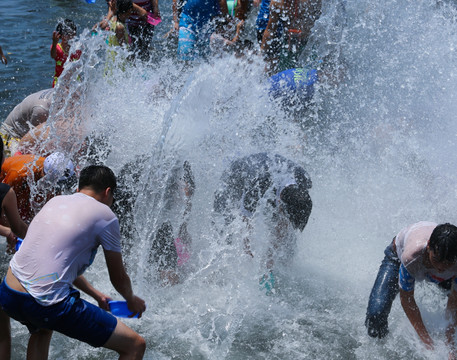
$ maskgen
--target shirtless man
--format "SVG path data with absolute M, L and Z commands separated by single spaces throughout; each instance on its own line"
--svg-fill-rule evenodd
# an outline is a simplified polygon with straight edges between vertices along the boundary
M 305 46 L 315 22 L 321 15 L 322 0 L 271 0 L 268 24 L 263 34 L 261 45 L 262 51 L 265 55 L 267 63 L 267 71 L 271 74 L 291 68 L 297 67 L 296 58 Z

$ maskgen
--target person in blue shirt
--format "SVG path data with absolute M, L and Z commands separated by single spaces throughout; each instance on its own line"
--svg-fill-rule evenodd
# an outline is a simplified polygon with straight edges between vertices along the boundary
M 228 12 L 226 0 L 187 0 L 181 9 L 179 24 L 178 51 L 178 58 L 183 61 L 189 62 L 201 57 L 205 58 L 209 50 L 209 39 L 214 30 L 213 19 L 218 16 L 227 16 Z M 174 7 L 178 8 L 175 4 Z

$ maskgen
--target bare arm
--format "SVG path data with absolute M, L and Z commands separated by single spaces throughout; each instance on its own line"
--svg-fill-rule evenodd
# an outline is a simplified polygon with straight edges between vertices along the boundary
M 405 291 L 400 289 L 400 298 L 402 306 L 409 320 L 416 331 L 418 335 L 427 348 L 431 350 L 433 349 L 433 341 L 428 332 L 423 322 L 420 311 L 416 303 L 414 296 L 414 291 Z
M 274 53 L 274 47 L 272 46 L 273 42 L 278 40 L 276 38 L 278 25 L 280 20 L 281 4 L 277 2 L 272 1 L 270 5 L 270 11 L 269 20 L 266 28 L 263 35 L 261 46 L 261 50 L 265 57 L 267 62 L 267 67 L 270 71 L 272 69 L 274 64 L 274 60 L 280 56 Z
M 153 14 L 157 17 L 160 17 L 160 12 L 159 7 L 158 0 L 150 0 L 150 2 L 152 9 Z
M 179 30 L 179 14 L 177 1 L 179 0 L 173 0 L 172 7 L 173 16 L 174 30 Z
M 455 328 L 457 316 L 457 292 L 455 288 L 453 283 L 451 294 L 449 295 L 448 300 L 446 312 L 449 318 L 449 323 L 448 327 L 446 331 L 447 343 L 450 349 L 449 359 L 457 359 L 457 351 L 455 347 L 454 337 L 455 333 Z
M 237 42 L 239 39 L 241 35 L 242 30 L 244 26 L 244 20 L 242 20 L 238 22 L 236 26 L 236 32 L 234 38 L 230 41 L 233 43 Z
M 7 65 L 7 59 L 3 52 L 2 48 L 1 47 L 0 45 L 0 59 L 3 64 Z
M 148 12 L 146 10 L 134 3 L 133 4 L 133 10 L 138 16 L 144 20 L 147 20 L 148 14 Z
M 105 310 L 109 311 L 109 307 L 108 303 L 111 299 L 111 298 L 98 290 L 91 285 L 84 276 L 80 275 L 73 283 L 73 285 L 96 300 L 98 303 L 99 307 Z
M 249 1 L 247 0 L 239 0 L 239 2 L 237 6 L 236 7 L 235 17 L 238 19 L 242 21 L 246 20 L 249 6 Z
M 50 54 L 52 59 L 55 59 L 57 54 L 57 45 L 60 38 L 60 34 L 56 31 L 54 31 L 52 35 L 52 45 Z
M 225 17 L 226 16 L 228 16 L 228 8 L 226 0 L 219 0 L 220 7 L 221 13 L 221 15 Z
M 12 231 L 18 236 L 22 238 L 26 237 L 28 226 L 21 218 L 18 211 L 16 195 L 12 187 L 5 196 L 2 205 L 4 212 Z
M 107 250 L 104 250 L 105 258 L 108 269 L 110 280 L 115 289 L 122 295 L 127 302 L 128 307 L 131 312 L 135 313 L 139 313 L 140 318 L 143 311 L 144 312 L 146 307 L 144 300 L 134 295 L 131 285 L 130 279 L 126 272 L 124 267 L 121 253 L 116 252 Z

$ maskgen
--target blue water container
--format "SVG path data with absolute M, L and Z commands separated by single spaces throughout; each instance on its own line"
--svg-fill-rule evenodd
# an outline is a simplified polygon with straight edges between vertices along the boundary
M 138 313 L 134 315 L 134 313 L 129 310 L 126 301 L 109 301 L 109 305 L 111 313 L 116 316 L 118 317 L 129 318 L 138 318 Z
M 17 252 L 22 244 L 23 240 L 23 239 L 18 237 L 17 240 L 17 244 L 16 242 L 15 248 L 16 252 Z

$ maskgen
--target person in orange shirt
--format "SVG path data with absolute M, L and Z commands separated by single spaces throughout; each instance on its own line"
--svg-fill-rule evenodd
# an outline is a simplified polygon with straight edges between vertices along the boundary
M 74 168 L 73 164 L 70 160 L 66 159 L 64 153 L 56 152 L 46 157 L 42 157 L 34 155 L 15 155 L 5 160 L 1 168 L 0 177 L 0 181 L 11 186 L 17 195 L 17 202 L 20 215 L 23 220 L 27 222 L 31 221 L 36 212 L 38 212 L 42 205 L 59 191 L 59 187 L 64 186 L 68 186 L 75 177 Z

